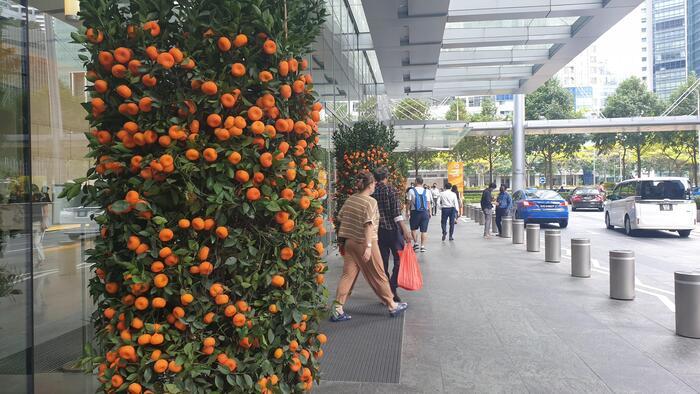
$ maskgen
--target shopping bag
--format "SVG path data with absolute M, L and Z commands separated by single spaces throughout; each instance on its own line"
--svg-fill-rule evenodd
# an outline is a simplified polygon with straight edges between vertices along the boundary
M 411 245 L 407 244 L 404 248 L 400 255 L 400 264 L 398 278 L 398 286 L 404 289 L 412 291 L 419 290 L 422 288 L 423 283 L 422 274 L 419 267 L 416 254 Z

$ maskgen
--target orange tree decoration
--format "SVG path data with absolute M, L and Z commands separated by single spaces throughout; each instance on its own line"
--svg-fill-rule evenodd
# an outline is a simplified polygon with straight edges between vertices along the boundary
M 94 85 L 88 88 L 92 97 L 85 105 L 92 131 L 87 136 L 94 166 L 63 193 L 70 199 L 83 189 L 88 199 L 106 210 L 96 218 L 101 234 L 88 258 L 96 274 L 88 286 L 97 307 L 93 317 L 97 335 L 81 362 L 88 372 L 97 372 L 101 391 L 137 393 L 296 392 L 310 390 L 319 377 L 318 366 L 326 336 L 318 332 L 319 312 L 325 304 L 323 247 L 317 238 L 324 233 L 321 199 L 327 193 L 318 185 L 316 164 L 319 110 L 305 56 L 327 15 L 321 0 L 264 1 L 260 0 L 82 0 L 80 18 L 86 30 L 72 37 L 86 48 L 80 56 Z
M 356 123 L 351 127 L 342 125 L 334 131 L 332 137 L 335 149 L 335 154 L 337 177 L 335 197 L 334 219 L 336 217 L 346 199 L 356 191 L 354 187 L 357 175 L 364 170 L 372 171 L 378 167 L 385 166 L 389 169 L 389 183 L 394 186 L 400 195 L 406 179 L 398 168 L 396 159 L 392 154 L 398 143 L 395 138 L 393 127 L 387 126 L 380 122 L 364 120 Z M 404 201 L 400 197 L 398 201 Z

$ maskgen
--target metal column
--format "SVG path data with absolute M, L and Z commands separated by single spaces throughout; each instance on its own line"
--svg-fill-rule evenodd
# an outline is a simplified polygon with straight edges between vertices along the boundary
M 515 191 L 523 189 L 525 186 L 524 178 L 525 164 L 525 137 L 524 128 L 525 106 L 524 102 L 525 98 L 524 94 L 514 94 L 514 103 L 512 139 L 512 173 L 511 190 Z

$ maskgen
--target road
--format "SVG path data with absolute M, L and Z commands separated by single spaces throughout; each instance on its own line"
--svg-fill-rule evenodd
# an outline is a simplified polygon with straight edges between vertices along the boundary
M 587 238 L 591 240 L 591 252 L 593 272 L 605 275 L 609 270 L 609 251 L 622 249 L 634 251 L 636 260 L 637 291 L 653 295 L 673 310 L 674 288 L 674 272 L 700 270 L 700 228 L 696 228 L 687 239 L 680 238 L 676 232 L 664 231 L 641 231 L 634 237 L 626 236 L 622 229 L 608 230 L 604 224 L 604 213 L 596 211 L 579 211 L 570 213 L 569 227 L 562 231 L 562 246 L 565 263 L 570 255 L 570 238 Z M 555 225 L 542 225 L 543 229 L 559 227 Z

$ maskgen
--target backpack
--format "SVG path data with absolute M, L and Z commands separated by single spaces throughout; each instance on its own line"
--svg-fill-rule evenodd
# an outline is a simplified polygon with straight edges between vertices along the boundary
M 427 189 L 424 188 L 424 189 L 423 193 L 419 195 L 416 189 L 412 187 L 413 193 L 416 199 L 414 203 L 413 211 L 426 211 L 427 209 Z

